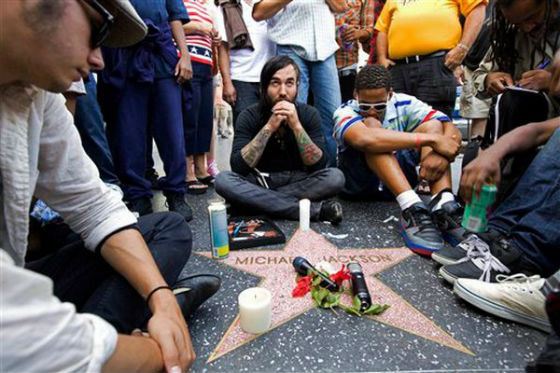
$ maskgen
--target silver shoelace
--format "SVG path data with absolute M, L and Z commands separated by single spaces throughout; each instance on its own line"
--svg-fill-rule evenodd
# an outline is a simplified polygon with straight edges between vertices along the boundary
M 493 256 L 487 243 L 475 235 L 472 235 L 458 245 L 467 251 L 467 256 L 463 258 L 457 263 L 471 261 L 476 267 L 482 271 L 482 273 L 478 280 L 490 282 L 492 270 L 493 271 L 509 274 L 510 272 L 509 268 L 503 264 L 500 260 Z

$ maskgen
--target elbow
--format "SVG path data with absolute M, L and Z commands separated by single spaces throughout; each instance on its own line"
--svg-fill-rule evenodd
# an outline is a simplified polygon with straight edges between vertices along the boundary
M 259 7 L 255 7 L 253 10 L 252 15 L 253 19 L 258 22 L 265 21 L 267 18 L 265 13 Z

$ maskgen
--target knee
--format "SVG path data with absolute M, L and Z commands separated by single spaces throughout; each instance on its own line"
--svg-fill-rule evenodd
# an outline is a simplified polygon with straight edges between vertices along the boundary
M 216 176 L 214 184 L 215 189 L 218 194 L 227 198 L 231 191 L 233 183 L 238 176 L 235 172 L 229 171 L 222 171 Z
M 325 188 L 330 189 L 333 193 L 337 193 L 343 189 L 345 182 L 345 177 L 343 172 L 338 168 L 332 167 L 324 170 L 326 174 L 325 183 Z

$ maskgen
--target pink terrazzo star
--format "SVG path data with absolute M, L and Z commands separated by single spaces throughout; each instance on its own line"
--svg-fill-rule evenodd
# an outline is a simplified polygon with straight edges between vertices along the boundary
M 297 256 L 303 256 L 312 263 L 323 261 L 329 262 L 338 270 L 341 264 L 356 261 L 361 264 L 374 303 L 388 304 L 392 306 L 382 314 L 367 317 L 440 344 L 468 354 L 473 354 L 469 350 L 379 280 L 376 275 L 402 261 L 413 254 L 405 248 L 363 249 L 351 249 L 339 250 L 319 234 L 313 231 L 302 231 L 298 230 L 282 250 L 243 250 L 230 252 L 229 257 L 220 262 L 262 278 L 258 286 L 266 288 L 271 291 L 273 297 L 272 308 L 272 323 L 271 330 L 315 307 L 310 296 L 294 299 L 290 294 L 295 285 L 296 274 L 291 261 Z M 239 316 L 237 316 L 208 360 L 210 362 L 259 337 L 245 332 L 239 326 Z M 210 251 L 199 254 L 211 258 Z M 351 304 L 349 298 L 344 300 L 346 304 Z

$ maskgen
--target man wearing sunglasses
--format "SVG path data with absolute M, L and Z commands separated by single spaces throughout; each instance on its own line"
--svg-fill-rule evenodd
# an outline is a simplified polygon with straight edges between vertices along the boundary
M 191 234 L 183 218 L 173 213 L 156 214 L 137 220 L 117 196 L 103 184 L 93 163 L 85 154 L 62 95 L 50 92 L 64 92 L 71 83 L 105 66 L 98 46 L 123 47 L 137 43 L 146 35 L 146 27 L 127 0 L 22 0 L 0 2 L 0 23 L 7 32 L 0 32 L 0 301 L 2 345 L 0 359 L 4 371 L 164 371 L 178 373 L 191 366 L 195 356 L 183 312 L 194 309 L 202 298 L 194 296 L 176 298 L 169 286 L 174 283 L 190 254 Z M 24 263 L 28 246 L 29 207 L 34 195 L 52 206 L 82 239 L 36 262 Z M 143 328 L 149 334 L 130 336 L 134 328 Z M 185 307 L 179 307 L 178 298 Z
M 460 242 L 464 231 L 461 227 L 462 209 L 451 192 L 451 177 L 449 164 L 456 156 L 460 147 L 460 133 L 451 123 L 447 116 L 412 96 L 392 92 L 390 84 L 390 72 L 381 65 L 367 65 L 357 74 L 354 99 L 342 105 L 335 113 L 334 135 L 339 147 L 339 166 L 345 175 L 346 181 L 342 195 L 351 198 L 370 198 L 381 200 L 396 198 L 402 211 L 402 234 L 406 244 L 410 249 L 420 254 L 429 256 L 443 247 L 444 238 L 453 244 Z M 413 189 L 420 179 L 428 182 L 433 196 L 429 208 L 424 204 Z M 419 176 L 415 170 L 420 165 Z

